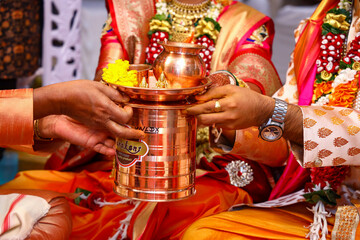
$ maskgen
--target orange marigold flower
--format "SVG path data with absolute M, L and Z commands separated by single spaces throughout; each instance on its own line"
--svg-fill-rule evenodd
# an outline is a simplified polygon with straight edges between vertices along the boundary
M 330 82 L 323 82 L 319 84 L 315 84 L 314 87 L 314 95 L 316 99 L 320 98 L 322 95 L 329 94 L 331 92 L 332 88 L 332 81 L 328 81 Z
M 354 80 L 345 84 L 341 84 L 337 86 L 334 90 L 334 91 L 329 97 L 329 105 L 344 107 L 352 107 L 353 102 L 354 102 L 358 87 L 357 86 L 357 79 Z

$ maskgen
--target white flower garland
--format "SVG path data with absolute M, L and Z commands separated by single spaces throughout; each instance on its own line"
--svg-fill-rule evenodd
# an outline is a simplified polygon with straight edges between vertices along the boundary
M 160 2 L 156 2 L 155 7 L 156 5 L 156 14 L 163 15 L 167 16 L 168 14 L 167 3 L 164 1 L 158 1 Z
M 355 76 L 357 72 L 356 70 L 353 70 L 349 68 L 346 68 L 346 69 L 339 71 L 341 72 L 337 75 L 332 84 L 333 89 L 335 89 L 338 85 L 342 84 L 346 84 L 346 83 L 350 82 L 355 79 Z
M 324 203 L 322 201 L 318 201 L 315 206 L 314 205 L 311 209 L 307 208 L 310 211 L 314 213 L 313 221 L 308 228 L 309 228 L 309 233 L 305 237 L 311 240 L 326 240 L 326 236 L 328 235 L 327 219 L 327 217 L 331 217 L 331 213 L 326 211 Z M 313 190 L 314 192 L 323 190 L 327 190 L 330 189 L 329 183 L 327 182 L 326 181 L 326 186 L 322 190 L 320 184 L 314 186 Z M 321 238 L 319 233 L 321 230 Z
M 207 12 L 207 16 L 208 18 L 212 18 L 215 21 L 217 21 L 218 16 L 219 17 L 222 7 L 223 6 L 219 3 L 215 4 L 212 0 L 211 3 L 210 7 Z
M 340 9 L 345 9 L 346 11 L 350 11 L 352 6 L 352 2 L 349 0 L 340 0 L 340 1 L 338 5 Z

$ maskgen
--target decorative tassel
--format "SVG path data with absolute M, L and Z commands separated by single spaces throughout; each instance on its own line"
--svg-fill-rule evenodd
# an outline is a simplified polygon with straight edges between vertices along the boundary
M 318 201 L 315 206 L 314 205 L 311 209 L 307 208 L 310 211 L 314 213 L 314 221 L 310 225 L 308 228 L 310 228 L 309 232 L 306 236 L 306 238 L 308 238 L 311 240 L 317 240 L 322 239 L 320 240 L 326 240 L 326 236 L 328 235 L 327 221 L 326 217 L 331 217 L 331 213 L 326 211 L 324 204 L 320 201 Z M 320 237 L 320 231 L 321 233 L 321 239 Z
M 116 240 L 120 238 L 119 237 L 121 234 L 121 238 L 120 239 L 123 240 L 127 239 L 127 231 L 130 224 L 130 221 L 133 215 L 133 214 L 140 204 L 142 202 L 138 201 L 137 201 L 127 200 L 134 204 L 134 208 L 130 210 L 125 212 L 127 214 L 126 218 L 120 221 L 120 226 L 117 230 L 115 234 L 111 237 L 110 236 L 109 240 Z
M 94 200 L 94 203 L 100 206 L 101 207 L 109 205 L 113 205 L 126 204 L 132 204 L 132 200 L 128 199 L 123 200 L 116 202 L 108 202 L 104 200 L 105 201 L 101 201 L 101 198 L 99 198 Z

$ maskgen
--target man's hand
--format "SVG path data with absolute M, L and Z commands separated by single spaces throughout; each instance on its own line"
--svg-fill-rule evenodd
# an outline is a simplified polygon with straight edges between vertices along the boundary
M 76 145 L 82 146 L 93 150 L 105 155 L 111 156 L 115 156 L 115 150 L 114 148 L 115 142 L 112 136 L 109 132 L 102 130 L 97 130 L 86 126 L 71 118 L 64 115 L 53 115 L 45 117 L 39 120 L 39 133 L 41 137 L 58 139 L 62 139 Z M 131 132 L 125 133 L 132 136 L 135 138 L 140 138 L 142 134 L 135 130 L 129 129 L 127 130 Z
M 142 138 L 144 134 L 123 126 L 132 116 L 132 108 L 127 106 L 123 107 L 116 105 L 129 101 L 128 97 L 121 94 L 116 90 L 111 87 L 102 84 L 98 82 L 87 80 L 78 80 L 54 84 L 34 90 L 34 119 L 38 119 L 50 115 L 66 115 L 91 128 L 108 131 L 115 136 L 126 138 Z
M 252 90 L 231 85 L 224 86 L 213 88 L 203 95 L 195 97 L 200 102 L 205 102 L 187 109 L 187 114 L 196 115 L 199 125 L 209 126 L 214 124 L 218 127 L 225 129 L 242 129 L 254 126 L 259 126 L 270 117 L 274 108 L 274 99 L 260 94 Z M 215 102 L 218 101 L 220 105 L 219 112 L 215 112 Z
M 274 109 L 275 101 L 273 98 L 260 94 L 250 89 L 238 87 L 230 85 L 227 85 L 211 89 L 203 95 L 197 96 L 197 100 L 204 103 L 191 107 L 186 110 L 187 114 L 194 115 L 197 117 L 199 125 L 209 126 L 214 124 L 219 128 L 235 130 L 239 129 L 243 129 L 254 126 L 259 126 L 266 122 L 272 115 Z M 285 117 L 284 129 L 284 133 L 283 137 L 300 145 L 303 145 L 303 119 L 302 112 L 299 106 L 291 104 L 289 104 L 287 113 Z M 218 101 L 220 105 L 220 112 L 215 112 L 215 102 Z M 229 140 L 233 140 L 233 138 L 229 138 Z

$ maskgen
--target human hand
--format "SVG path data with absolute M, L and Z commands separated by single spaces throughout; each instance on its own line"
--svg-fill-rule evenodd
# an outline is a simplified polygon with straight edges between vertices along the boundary
M 121 94 L 116 90 L 111 87 L 102 84 L 98 82 L 87 80 L 78 80 L 54 84 L 34 90 L 34 119 L 42 118 L 48 115 L 59 115 L 64 114 L 74 119 L 91 128 L 107 131 L 118 137 L 139 139 L 144 137 L 144 133 L 122 126 L 132 118 L 132 108 L 127 106 L 123 107 L 117 105 L 116 103 L 124 103 L 130 99 L 126 96 Z
M 202 103 L 191 107 L 186 110 L 187 114 L 196 116 L 200 126 L 210 126 L 214 124 L 219 128 L 228 129 L 242 129 L 254 126 L 259 126 L 267 120 L 271 116 L 274 106 L 274 101 L 272 98 L 259 94 L 252 90 L 231 85 L 227 85 L 225 86 L 217 87 L 211 89 L 203 95 L 196 96 L 197 100 Z M 215 112 L 215 101 L 219 102 L 221 107 L 219 112 Z
M 40 137 L 46 138 L 61 139 L 69 142 L 73 144 L 88 148 L 105 155 L 111 156 L 115 156 L 115 151 L 114 146 L 115 142 L 110 133 L 106 131 L 93 129 L 86 126 L 67 116 L 63 115 L 51 115 L 46 117 L 39 120 L 38 129 Z

